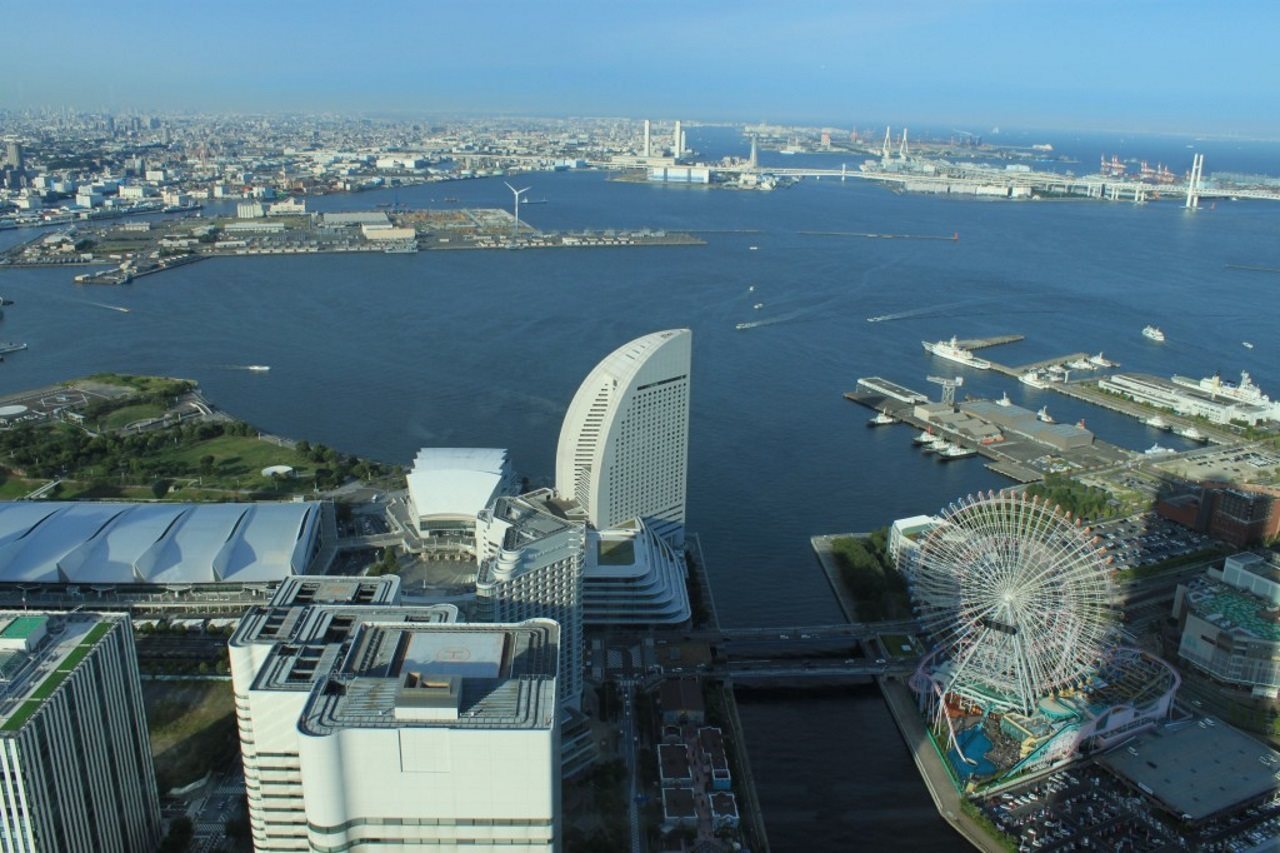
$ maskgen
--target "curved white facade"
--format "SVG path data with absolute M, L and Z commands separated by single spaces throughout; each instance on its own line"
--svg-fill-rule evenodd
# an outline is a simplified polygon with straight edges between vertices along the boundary
M 691 330 L 679 329 L 653 333 L 634 340 L 614 351 L 595 367 L 580 386 L 569 407 L 559 437 L 556 466 L 556 491 L 562 498 L 575 499 L 587 512 L 590 523 L 597 529 L 617 527 L 637 516 L 672 545 L 683 545 L 686 493 Z

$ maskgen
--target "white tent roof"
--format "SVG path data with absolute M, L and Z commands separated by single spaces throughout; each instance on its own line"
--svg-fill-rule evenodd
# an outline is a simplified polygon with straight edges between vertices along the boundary
M 472 518 L 496 497 L 507 490 L 514 478 L 507 450 L 484 448 L 422 448 L 416 457 L 413 470 L 406 477 L 411 499 L 418 515 L 424 518 L 435 517 Z

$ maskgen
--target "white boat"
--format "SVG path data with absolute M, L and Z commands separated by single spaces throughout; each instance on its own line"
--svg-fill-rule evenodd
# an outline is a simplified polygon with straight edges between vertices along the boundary
M 1254 345 L 1250 342 L 1246 341 L 1244 341 L 1241 345 L 1248 349 L 1253 349 Z
M 1158 342 L 1164 342 L 1166 338 L 1162 330 L 1157 327 L 1150 325 L 1146 325 L 1142 331 L 1142 334 L 1149 339 Z
M 1041 377 L 1038 371 L 1030 371 L 1019 376 L 1019 381 L 1034 388 L 1044 388 L 1048 387 Z
M 931 443 L 939 437 L 928 430 L 924 430 L 913 438 L 913 443 L 919 445 L 923 445 Z
M 1159 415 L 1155 415 L 1144 422 L 1147 426 L 1157 429 L 1166 431 L 1171 429 L 1171 425 Z
M 1067 367 L 1076 370 L 1090 370 L 1095 369 L 1096 366 L 1089 359 L 1078 359 L 1067 363 Z
M 883 412 L 879 412 L 876 416 L 868 420 L 868 426 L 877 426 L 893 424 L 897 422 L 897 419 Z
M 940 453 L 953 446 L 944 438 L 938 436 L 931 442 L 922 446 L 923 452 L 927 454 L 936 452 Z
M 752 307 L 756 310 L 758 310 L 764 307 L 764 303 L 757 303 Z
M 1054 418 L 1047 412 L 1047 406 L 1043 406 L 1037 413 L 1038 420 L 1049 425 L 1055 423 Z
M 1144 451 L 1144 455 L 1155 456 L 1166 455 L 1176 453 L 1173 449 L 1163 447 L 1156 443 L 1150 448 Z
M 246 368 L 247 370 L 255 372 L 267 372 L 271 370 L 270 366 L 266 365 L 248 365 Z
M 750 251 L 756 251 L 758 250 L 758 246 L 754 245 L 752 245 L 748 247 Z
M 977 450 L 958 445 L 952 445 L 951 447 L 939 453 L 939 458 L 945 461 L 971 457 L 977 455 Z
M 1175 430 L 1175 434 L 1190 440 L 1198 442 L 1208 442 L 1208 437 L 1193 426 Z
M 996 404 L 1003 407 L 1008 407 L 1012 406 L 1012 402 L 1008 397 L 1007 392 L 1005 392 L 1000 399 L 996 401 Z
M 954 335 L 949 341 L 921 342 L 924 349 L 928 352 L 936 356 L 977 369 L 987 369 L 991 368 L 991 362 L 974 356 L 970 351 L 958 346 L 957 339 Z
M 1088 358 L 1089 363 L 1098 368 L 1112 368 L 1119 367 L 1120 363 L 1109 360 L 1104 357 L 1102 352 L 1099 352 L 1096 356 L 1092 356 Z
M 1268 417 L 1274 420 L 1280 420 L 1280 401 L 1274 401 L 1255 384 L 1247 371 L 1242 371 L 1240 381 L 1235 383 L 1225 381 L 1217 374 L 1197 381 L 1188 377 L 1174 375 L 1171 380 L 1178 385 L 1203 391 L 1215 398 L 1224 398 L 1268 409 Z

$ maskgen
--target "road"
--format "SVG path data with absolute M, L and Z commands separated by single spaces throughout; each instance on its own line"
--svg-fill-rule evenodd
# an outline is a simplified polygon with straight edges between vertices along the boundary
M 621 730 L 621 736 L 623 743 L 623 754 L 628 776 L 628 811 L 631 853 L 644 853 L 638 798 L 640 794 L 638 775 L 638 758 L 637 753 L 638 735 L 634 711 L 634 683 L 628 680 L 618 682 L 624 700 Z

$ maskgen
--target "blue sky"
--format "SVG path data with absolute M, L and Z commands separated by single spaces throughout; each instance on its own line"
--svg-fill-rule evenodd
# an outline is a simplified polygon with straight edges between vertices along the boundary
M 1280 30 L 1280 4 L 1272 2 L 1152 2 L 1141 0 L 831 2 L 613 2 L 598 0 L 435 2 L 239 0 L 208 2 L 56 2 L 23 3 L 10 11 L 0 61 L 0 107 L 51 105 L 110 110 L 389 111 L 426 115 L 462 112 L 641 116 L 815 122 L 860 126 L 901 123 L 1175 130 L 1203 132 L 1280 134 L 1280 80 L 1273 43 Z

